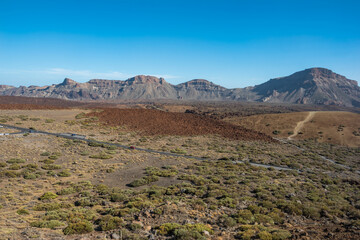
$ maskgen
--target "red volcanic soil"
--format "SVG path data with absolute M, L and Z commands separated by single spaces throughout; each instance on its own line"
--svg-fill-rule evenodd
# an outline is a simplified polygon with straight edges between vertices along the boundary
M 35 109 L 61 109 L 73 107 L 79 107 L 85 104 L 82 103 L 58 99 L 48 98 L 35 98 L 29 97 L 7 96 L 0 96 L 0 109 L 22 109 L 26 110 Z
M 5 110 L 28 110 L 45 109 L 63 109 L 62 107 L 50 106 L 45 106 L 29 104 L 0 104 L 0 109 Z
M 96 116 L 101 121 L 108 125 L 126 125 L 131 129 L 147 135 L 184 135 L 182 136 L 201 135 L 216 134 L 227 138 L 239 140 L 260 140 L 270 142 L 276 141 L 264 134 L 243 128 L 226 122 L 188 113 L 184 113 L 166 112 L 157 110 L 145 109 L 119 109 L 109 108 L 104 110 L 101 112 L 95 112 L 87 114 L 89 116 Z
M 91 108 L 112 107 L 115 105 L 110 103 L 96 102 L 84 102 L 68 100 L 59 99 L 51 98 L 38 98 L 32 97 L 10 96 L 0 96 L 0 109 L 17 109 L 21 110 L 42 109 L 56 109 L 79 108 Z

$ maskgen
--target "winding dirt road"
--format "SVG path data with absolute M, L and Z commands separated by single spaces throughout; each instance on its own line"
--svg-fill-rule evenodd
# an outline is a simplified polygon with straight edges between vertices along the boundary
M 298 122 L 296 127 L 294 128 L 293 133 L 292 135 L 288 137 L 288 140 L 292 140 L 295 136 L 297 136 L 299 132 L 300 132 L 304 125 L 306 123 L 312 120 L 312 119 L 316 113 L 316 112 L 312 111 L 314 112 L 309 112 L 308 116 L 302 121 Z

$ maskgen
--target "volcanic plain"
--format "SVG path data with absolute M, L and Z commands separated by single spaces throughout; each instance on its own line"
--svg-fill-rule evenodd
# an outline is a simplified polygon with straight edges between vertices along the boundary
M 309 112 L 294 112 L 295 106 L 266 107 L 267 114 L 260 114 L 265 107 L 251 106 L 251 111 L 239 114 L 218 112 L 216 107 L 209 108 L 205 105 L 130 104 L 121 109 L 112 106 L 70 103 L 66 104 L 30 102 L 16 102 L 1 105 L 0 124 L 27 128 L 28 132 L 0 136 L 0 239 L 272 239 L 360 239 L 360 162 L 358 113 L 316 112 L 309 121 L 303 123 L 295 136 L 291 138 L 298 124 L 308 116 Z M 16 133 L 16 130 L 2 127 L 0 133 Z M 63 133 L 86 137 L 72 138 L 63 138 Z M 38 130 L 57 134 L 51 136 L 29 130 Z M 278 111 L 291 113 L 271 113 L 271 109 Z

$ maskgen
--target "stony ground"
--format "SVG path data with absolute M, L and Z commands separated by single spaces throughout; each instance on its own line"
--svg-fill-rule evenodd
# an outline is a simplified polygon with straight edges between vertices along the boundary
M 356 113 L 332 111 L 333 112 L 315 111 L 310 121 L 306 122 L 294 139 L 313 139 L 319 142 L 324 142 L 339 145 L 355 147 L 360 147 L 360 114 Z M 246 128 L 248 128 L 256 130 L 278 138 L 287 138 L 293 134 L 297 124 L 307 118 L 308 112 L 293 112 L 295 113 L 273 114 L 263 114 L 246 117 L 228 117 L 223 120 Z
M 111 143 L 119 143 L 126 146 L 135 146 L 135 150 L 119 148 L 104 144 L 89 143 L 38 134 L 0 136 L 0 239 L 104 239 L 108 238 L 137 239 L 323 239 L 360 239 L 360 178 L 356 170 L 360 170 L 360 150 L 356 148 L 321 143 L 310 140 L 295 141 L 293 145 L 255 139 L 240 139 L 227 138 L 220 134 L 214 135 L 207 131 L 198 133 L 192 128 L 188 136 L 180 136 L 174 132 L 158 134 L 139 131 L 118 115 L 120 120 L 107 124 L 99 113 L 86 115 L 93 110 L 75 109 L 58 110 L 1 110 L 0 123 L 60 133 L 66 132 L 83 134 L 90 138 Z M 236 163 L 236 160 L 288 167 L 295 169 L 290 171 L 279 171 L 273 168 L 254 167 L 249 164 Z M 185 157 L 171 157 L 139 151 L 137 147 L 176 153 Z M 168 120 L 167 115 L 157 112 L 146 119 L 153 128 L 161 128 L 162 124 L 155 125 L 150 122 L 160 117 Z M 202 161 L 186 158 L 186 154 L 201 157 Z M 133 120 L 140 117 L 137 111 L 131 111 Z M 324 159 L 320 155 L 334 160 L 338 165 Z M 191 113 L 180 116 L 193 119 Z M 350 167 L 345 168 L 338 164 Z

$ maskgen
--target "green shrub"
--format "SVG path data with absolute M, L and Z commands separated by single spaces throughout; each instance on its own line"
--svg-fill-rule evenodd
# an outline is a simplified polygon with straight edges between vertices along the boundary
M 249 240 L 253 239 L 256 235 L 256 231 L 252 229 L 249 229 L 243 232 L 241 232 L 238 234 L 241 238 L 241 239 L 245 240 Z
M 160 177 L 170 177 L 174 176 L 178 174 L 178 171 L 175 169 L 168 169 L 162 170 L 156 167 L 147 167 L 145 170 L 147 175 L 152 175 Z
M 7 166 L 7 164 L 3 162 L 0 162 L 0 168 L 3 168 Z
M 176 228 L 177 229 L 178 229 L 182 227 L 182 225 L 175 223 L 165 223 L 158 227 L 159 230 L 159 234 L 164 235 L 173 235 Z
M 255 219 L 255 222 L 263 224 L 269 224 L 273 225 L 274 224 L 274 220 L 270 217 L 266 215 L 262 214 L 256 214 L 254 215 Z
M 185 150 L 178 148 L 170 150 L 171 153 L 182 154 L 186 154 L 187 152 Z
M 87 156 L 91 154 L 87 151 L 84 151 L 79 154 L 82 156 Z
M 62 189 L 56 193 L 59 195 L 66 195 L 71 194 L 76 192 L 76 191 L 73 187 L 70 187 Z
M 61 204 L 59 203 L 40 203 L 42 204 L 38 204 L 33 207 L 33 210 L 38 211 L 47 211 L 56 210 L 61 208 Z
M 321 214 L 320 216 L 320 210 L 314 207 L 304 207 L 303 211 L 303 215 L 308 218 L 311 218 L 315 220 L 320 218 Z
M 66 218 L 67 222 L 76 223 L 74 222 L 79 222 L 79 220 L 81 220 L 94 221 L 97 217 L 97 213 L 92 210 L 88 208 L 84 208 L 78 207 L 79 208 L 74 208 L 67 212 L 67 214 Z
M 96 188 L 97 192 L 101 195 L 105 195 L 109 193 L 110 191 L 109 187 L 103 184 L 100 184 L 96 186 Z
M 33 170 L 38 169 L 38 165 L 33 163 L 34 164 L 28 164 L 24 166 L 22 167 L 24 168 L 28 168 L 26 169 Z
M 135 231 L 141 229 L 142 227 L 140 224 L 136 223 L 131 223 L 133 224 L 130 224 L 127 226 L 131 231 Z
M 117 146 L 111 145 L 103 145 L 102 147 L 106 148 L 108 150 L 116 150 L 117 148 Z
M 47 165 L 52 164 L 56 161 L 49 159 L 46 159 L 39 161 L 44 163 L 45 164 L 49 164 Z
M 75 206 L 83 206 L 83 207 L 87 206 L 92 207 L 98 204 L 98 201 L 96 199 L 85 197 L 84 197 L 76 201 L 75 202 Z
M 23 173 L 24 180 L 25 179 L 27 179 L 32 180 L 37 178 L 37 175 L 33 173 L 29 172 L 27 172 Z
M 107 154 L 104 152 L 94 155 L 89 156 L 90 158 L 101 159 L 111 159 L 112 157 L 112 156 Z
M 16 164 L 11 164 L 13 165 L 9 166 L 9 170 L 17 170 L 21 169 L 21 166 L 20 165 L 15 163 Z
M 61 166 L 59 165 L 50 164 L 46 164 L 41 167 L 41 168 L 45 170 L 52 170 L 61 169 Z
M 22 215 L 28 215 L 29 213 L 29 211 L 25 209 L 22 208 L 17 210 L 17 214 Z
M 52 155 L 48 157 L 50 160 L 56 160 L 60 157 L 56 155 Z
M 237 215 L 237 222 L 242 224 L 246 224 L 253 223 L 255 219 L 251 211 L 247 209 L 243 209 L 245 210 L 239 210 L 238 214 Z
M 279 230 L 281 229 L 277 230 L 273 232 L 272 233 L 272 239 L 275 240 L 282 240 L 290 238 L 292 235 L 289 231 L 285 230 Z
M 181 229 L 176 229 L 174 232 L 174 239 L 185 240 L 190 240 L 194 239 L 201 240 L 206 240 L 206 237 L 202 236 L 202 234 L 196 231 L 180 228 Z
M 86 117 L 86 113 L 83 112 L 78 114 L 74 117 L 77 119 L 87 118 Z
M 71 173 L 67 170 L 62 170 L 64 171 L 60 171 L 57 175 L 60 177 L 67 177 L 71 176 Z
M 200 239 L 204 238 L 202 237 L 205 231 L 209 232 L 211 234 L 213 233 L 212 229 L 206 225 L 202 224 L 190 224 L 182 225 L 175 223 L 165 223 L 158 227 L 159 231 L 159 234 L 164 235 L 171 236 L 175 236 L 177 240 L 178 239 L 193 239 L 195 238 L 180 238 L 180 236 L 184 237 L 186 236 L 187 237 L 191 236 L 196 237 L 195 239 Z
M 91 141 L 91 142 L 88 143 L 88 146 L 95 147 L 102 147 L 103 145 L 103 144 Z
M 111 208 L 113 209 L 109 209 L 108 214 L 112 214 L 110 215 L 114 216 L 124 217 L 130 214 L 131 212 L 132 211 L 128 208 L 117 209 Z
M 106 215 L 100 219 L 98 223 L 99 227 L 99 230 L 103 231 L 107 231 L 119 228 L 123 221 L 122 219 L 118 217 L 114 217 L 109 215 Z
M 259 239 L 262 240 L 272 240 L 273 238 L 272 239 L 272 234 L 266 231 L 261 231 L 258 235 Z
M 52 119 L 47 119 L 46 118 L 45 123 L 52 123 L 56 120 Z
M 229 227 L 231 227 L 235 226 L 237 222 L 236 221 L 236 220 L 231 217 L 225 216 L 221 217 L 219 220 L 221 223 L 221 225 L 228 228 Z
M 59 209 L 55 210 L 52 210 L 45 213 L 45 216 L 42 217 L 42 220 L 54 220 L 65 221 L 67 220 L 69 215 L 69 211 L 65 209 Z
M 128 186 L 133 187 L 137 187 L 149 184 L 150 183 L 155 182 L 159 180 L 159 177 L 155 176 L 147 176 L 140 179 L 137 179 L 132 182 L 128 184 Z
M 48 200 L 57 198 L 59 196 L 56 194 L 51 192 L 47 192 L 45 193 L 38 199 L 43 200 Z
M 76 234 L 82 234 L 91 232 L 94 230 L 93 227 L 93 225 L 88 221 L 85 220 L 81 221 L 73 223 L 69 223 L 69 224 L 65 229 L 64 227 L 63 232 L 65 235 Z
M 110 200 L 113 202 L 121 202 L 127 199 L 127 196 L 125 194 L 121 193 L 112 193 L 110 196 Z
M 13 158 L 9 160 L 8 159 L 7 163 L 12 163 L 10 164 L 15 163 L 24 163 L 27 161 L 25 159 Z
M 9 178 L 13 178 L 20 177 L 21 175 L 21 173 L 15 171 L 9 170 L 5 171 L 4 170 L 3 175 L 4 175 Z
M 50 153 L 48 152 L 44 152 L 39 155 L 43 156 L 50 156 Z
M 272 133 L 275 135 L 277 135 L 281 133 L 282 132 L 278 130 L 274 130 Z
M 61 222 L 57 220 L 44 220 L 40 221 L 37 221 L 30 223 L 30 226 L 40 228 L 47 228 L 54 229 L 60 227 L 62 227 L 64 224 Z

